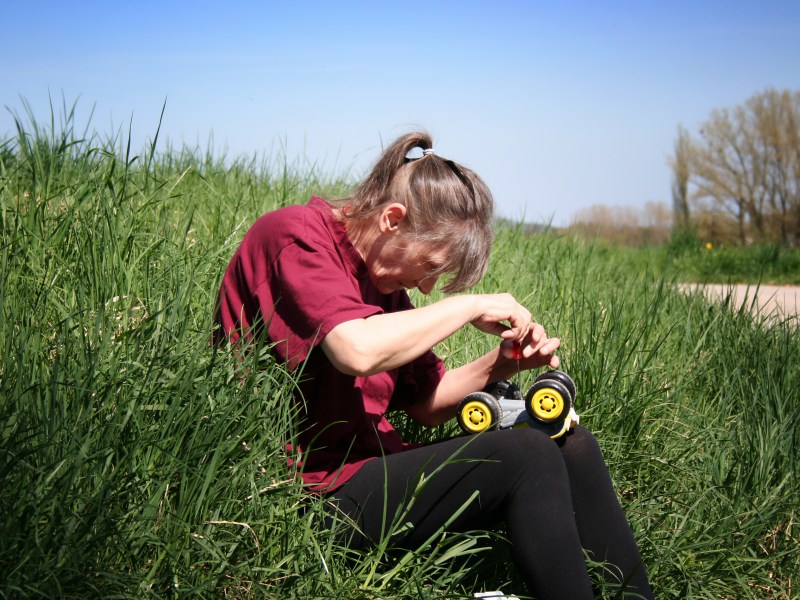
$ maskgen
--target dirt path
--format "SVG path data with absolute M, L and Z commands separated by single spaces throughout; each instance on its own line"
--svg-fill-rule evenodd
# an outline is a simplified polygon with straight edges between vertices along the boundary
M 763 285 L 757 287 L 748 285 L 688 284 L 683 284 L 679 286 L 681 290 L 690 291 L 700 288 L 708 299 L 714 301 L 724 300 L 730 294 L 733 302 L 737 308 L 746 302 L 750 304 L 755 299 L 762 314 L 766 316 L 798 316 L 800 312 L 800 286 L 785 286 Z

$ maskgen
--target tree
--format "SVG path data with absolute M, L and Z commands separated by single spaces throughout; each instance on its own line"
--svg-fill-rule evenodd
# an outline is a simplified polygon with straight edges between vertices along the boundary
M 767 221 L 772 224 L 772 234 L 785 243 L 797 243 L 797 238 L 800 233 L 800 93 L 792 94 L 785 92 L 759 95 L 753 98 L 748 102 L 750 110 L 756 117 L 759 130 L 759 137 L 763 143 L 767 213 Z
M 731 109 L 714 110 L 700 129 L 700 140 L 693 140 L 680 129 L 672 161 L 674 186 L 673 201 L 680 205 L 681 182 L 688 182 L 687 191 L 691 188 L 690 202 L 701 210 L 723 211 L 735 219 L 739 243 L 772 241 L 794 246 L 800 239 L 800 92 L 776 91 L 771 89 L 753 96 L 742 105 Z
M 656 245 L 663 243 L 668 239 L 672 220 L 669 208 L 666 204 L 659 202 L 646 202 L 643 207 L 616 205 L 618 206 L 596 205 L 577 211 L 569 230 L 583 236 L 601 238 L 621 245 L 638 246 L 650 244 Z
M 688 133 L 683 127 L 679 126 L 677 139 L 674 146 L 675 154 L 670 162 L 673 170 L 672 187 L 673 215 L 673 223 L 677 228 L 684 229 L 689 227 L 690 216 L 688 186 L 689 185 L 691 141 Z

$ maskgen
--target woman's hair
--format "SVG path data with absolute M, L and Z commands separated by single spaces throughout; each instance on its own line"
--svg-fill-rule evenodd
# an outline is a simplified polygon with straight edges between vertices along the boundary
M 424 132 L 414 132 L 402 136 L 385 149 L 366 178 L 360 183 L 351 197 L 338 201 L 345 219 L 357 226 L 378 215 L 385 205 L 395 202 L 403 204 L 406 208 L 404 228 L 410 242 L 421 244 L 426 247 L 445 250 L 446 260 L 436 274 L 449 274 L 450 278 L 442 289 L 446 292 L 459 292 L 474 286 L 486 272 L 493 235 L 493 198 L 487 186 L 476 173 L 436 154 L 433 150 L 431 136 Z

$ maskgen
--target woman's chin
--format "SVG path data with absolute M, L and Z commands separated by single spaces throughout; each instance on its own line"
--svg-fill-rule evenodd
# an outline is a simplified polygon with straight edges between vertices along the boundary
M 401 284 L 396 282 L 382 282 L 375 285 L 382 294 L 390 294 L 405 288 Z

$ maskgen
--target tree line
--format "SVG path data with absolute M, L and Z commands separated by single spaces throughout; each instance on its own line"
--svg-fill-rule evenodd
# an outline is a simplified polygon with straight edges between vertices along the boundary
M 701 127 L 697 136 L 692 136 L 680 125 L 674 145 L 674 154 L 670 159 L 672 178 L 673 218 L 675 227 L 695 230 L 705 237 L 744 245 L 752 243 L 777 243 L 795 248 L 800 242 L 800 92 L 769 90 L 751 96 L 744 104 L 730 109 L 716 109 Z

